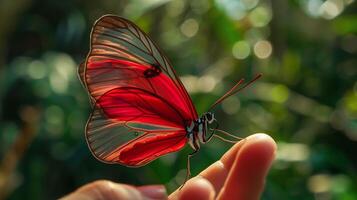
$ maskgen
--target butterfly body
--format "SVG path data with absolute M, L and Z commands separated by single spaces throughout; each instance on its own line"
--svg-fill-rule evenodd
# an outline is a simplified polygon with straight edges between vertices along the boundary
M 191 147 L 192 147 L 194 151 L 198 151 L 200 147 L 200 143 L 204 144 L 208 142 L 211 138 L 212 137 L 214 132 L 209 133 L 208 126 L 217 120 L 214 118 L 214 114 L 210 112 L 206 112 L 201 117 L 196 120 L 191 122 L 190 126 L 186 126 L 187 136 L 189 140 L 188 142 Z

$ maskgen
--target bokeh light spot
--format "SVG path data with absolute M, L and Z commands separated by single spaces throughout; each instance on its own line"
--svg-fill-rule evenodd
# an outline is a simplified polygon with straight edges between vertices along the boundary
M 321 5 L 318 11 L 319 15 L 326 19 L 332 19 L 339 15 L 343 10 L 344 8 L 344 2 L 341 0 L 327 0 Z
M 46 67 L 44 63 L 40 61 L 34 60 L 36 61 L 31 62 L 28 67 L 28 71 L 27 71 L 29 76 L 34 79 L 41 79 L 45 77 L 47 73 Z
M 306 13 L 311 16 L 314 17 L 316 17 L 320 14 L 317 12 L 321 5 L 322 5 L 323 1 L 321 0 L 306 0 L 304 1 L 300 1 L 300 2 L 304 8 Z
M 248 42 L 244 41 L 240 41 L 236 42 L 233 46 L 232 51 L 233 56 L 238 59 L 244 59 L 248 57 L 250 53 L 251 50 Z
M 260 40 L 262 41 L 258 41 L 254 46 L 254 52 L 257 57 L 261 59 L 263 59 L 267 58 L 271 55 L 272 51 L 272 46 L 270 42 L 265 40 Z
M 355 92 L 351 92 L 347 94 L 344 99 L 345 104 L 347 109 L 352 112 L 357 112 L 357 93 Z
M 51 53 L 46 56 L 48 60 L 50 60 L 51 63 L 54 68 L 51 73 L 49 78 L 51 87 L 54 92 L 62 94 L 67 92 L 69 83 L 72 80 L 76 78 L 75 74 L 76 64 L 70 56 L 66 54 L 51 54 Z
M 203 76 L 198 79 L 198 87 L 200 91 L 205 92 L 209 92 L 213 90 L 216 85 L 217 81 L 216 80 L 213 76 L 207 75 Z
M 242 3 L 241 1 L 233 0 L 216 0 L 217 5 L 223 9 L 224 9 L 228 16 L 233 19 L 235 20 L 239 20 L 245 17 L 246 15 L 246 9 Z
M 284 102 L 288 99 L 289 95 L 289 91 L 287 87 L 283 85 L 277 85 L 272 88 L 271 94 L 272 100 L 279 103 L 283 103 Z
M 60 75 L 59 77 L 57 73 L 53 72 L 50 76 L 50 84 L 53 91 L 57 93 L 64 93 L 66 92 L 68 88 L 68 84 L 67 80 L 63 79 Z
M 280 142 L 279 141 L 278 146 L 277 160 L 292 162 L 297 162 L 304 161 L 308 159 L 310 155 L 310 150 L 308 146 L 304 144 L 298 143 L 288 143 Z
M 330 190 L 331 186 L 331 178 L 329 175 L 325 174 L 319 174 L 317 175 L 311 176 L 308 181 L 308 187 L 311 192 L 316 193 L 322 193 L 327 192 Z
M 177 1 L 170 1 L 170 2 L 167 7 L 167 11 L 168 15 L 172 17 L 176 17 L 180 15 L 183 12 L 185 5 L 184 1 L 179 1 L 175 0 Z
M 241 0 L 242 5 L 246 8 L 244 9 L 251 9 L 253 8 L 258 4 L 259 0 Z
M 185 75 L 187 76 L 181 76 L 180 79 L 184 85 L 186 89 L 189 93 L 193 93 L 197 92 L 197 86 L 198 78 L 195 76 L 189 75 Z
M 256 7 L 249 15 L 249 17 L 250 21 L 254 27 L 262 27 L 267 25 L 270 21 L 272 17 L 271 11 L 270 8 L 264 7 Z
M 180 29 L 183 35 L 185 35 L 187 37 L 192 37 L 196 35 L 199 29 L 199 25 L 197 21 L 198 20 L 192 19 L 186 19 L 188 20 L 184 21 L 180 27 Z

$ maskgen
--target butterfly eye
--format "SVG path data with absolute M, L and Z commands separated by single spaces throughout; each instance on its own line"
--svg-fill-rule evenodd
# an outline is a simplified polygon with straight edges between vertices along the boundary
M 208 112 L 209 113 L 206 113 L 205 117 L 208 122 L 211 123 L 213 121 L 213 117 L 212 113 Z

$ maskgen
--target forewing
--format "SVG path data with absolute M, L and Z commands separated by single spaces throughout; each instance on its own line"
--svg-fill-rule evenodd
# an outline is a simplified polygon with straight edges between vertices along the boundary
M 144 32 L 139 29 L 136 25 L 129 21 L 120 17 L 107 15 L 99 19 L 93 27 L 91 38 L 91 50 L 87 57 L 84 73 L 85 81 L 91 96 L 96 100 L 109 91 L 117 87 L 135 87 L 153 93 L 163 99 L 165 99 L 174 107 L 181 112 L 186 120 L 195 120 L 197 117 L 197 113 L 187 92 L 166 58 Z

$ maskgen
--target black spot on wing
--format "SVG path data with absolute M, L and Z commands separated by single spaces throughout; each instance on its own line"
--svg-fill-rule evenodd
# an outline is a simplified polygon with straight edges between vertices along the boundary
M 155 64 L 154 64 L 150 66 L 152 67 L 150 68 L 145 70 L 143 74 L 145 78 L 152 78 L 158 76 L 161 72 L 162 74 L 162 71 L 159 65 Z

